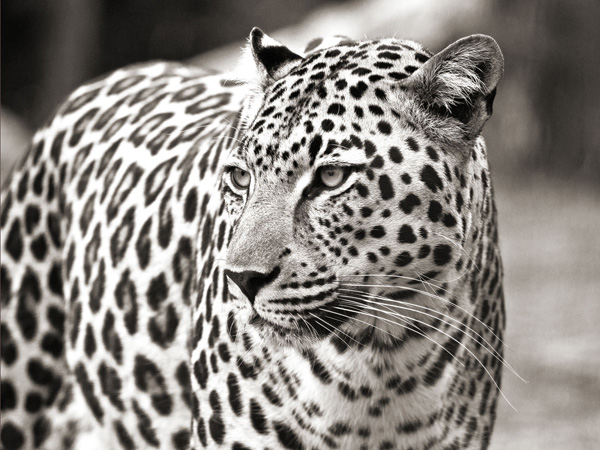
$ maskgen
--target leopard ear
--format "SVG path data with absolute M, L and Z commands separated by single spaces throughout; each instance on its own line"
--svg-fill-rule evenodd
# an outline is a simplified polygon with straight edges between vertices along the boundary
M 251 52 L 255 65 L 260 77 L 261 85 L 265 87 L 282 78 L 292 71 L 304 59 L 274 39 L 265 34 L 263 31 L 255 27 L 250 34 L 248 47 Z
M 483 35 L 473 35 L 457 41 L 432 57 L 407 79 L 406 87 L 414 92 L 426 111 L 439 117 L 455 119 L 466 137 L 474 138 L 479 135 L 485 122 L 491 115 L 497 85 L 503 75 L 503 54 L 493 38 Z

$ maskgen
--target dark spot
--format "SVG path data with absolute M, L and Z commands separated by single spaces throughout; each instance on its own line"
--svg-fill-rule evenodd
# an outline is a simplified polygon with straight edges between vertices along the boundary
M 84 339 L 84 350 L 86 355 L 90 358 L 92 357 L 96 350 L 96 341 L 94 336 L 94 332 L 92 326 L 88 322 Z
M 5 248 L 8 253 L 14 260 L 18 262 L 22 254 L 23 248 L 23 243 L 21 233 L 20 221 L 17 219 L 15 219 L 11 227 L 8 235 L 5 242 Z
M 435 149 L 430 146 L 427 146 L 426 149 L 427 153 L 431 160 L 436 161 L 438 161 L 439 158 L 437 153 Z
M 79 384 L 84 397 L 91 411 L 98 422 L 102 424 L 104 412 L 94 391 L 94 386 L 88 375 L 83 363 L 79 362 L 75 368 L 74 372 L 78 383 Z
M 403 267 L 409 264 L 413 261 L 413 258 L 409 252 L 405 251 L 404 251 L 396 257 L 395 261 L 395 265 L 400 266 L 398 267 Z
M 231 450 L 250 450 L 250 448 L 238 442 L 234 442 L 232 446 Z
M 209 373 L 208 368 L 206 354 L 204 350 L 202 350 L 198 360 L 194 364 L 194 374 L 201 388 L 202 389 L 206 389 L 207 382 Z
M 303 446 L 295 432 L 286 424 L 282 422 L 274 422 L 273 425 L 277 434 L 278 439 L 280 443 L 284 448 L 294 450 L 303 450 Z
M 450 246 L 445 244 L 440 244 L 435 247 L 433 251 L 433 259 L 435 264 L 439 266 L 446 265 L 451 259 L 452 252 Z
M 237 378 L 234 373 L 229 373 L 227 379 L 227 383 L 229 394 L 228 396 L 229 402 L 233 412 L 238 416 L 240 416 L 243 410 L 243 406 L 241 396 L 241 392 L 239 384 Z
M 0 399 L 1 403 L 0 410 L 3 411 L 13 409 L 15 408 L 17 401 L 17 395 L 13 385 L 10 381 L 3 380 L 1 383 L 0 395 Z
M 332 380 L 330 373 L 327 370 L 325 366 L 316 356 L 312 351 L 306 350 L 301 354 L 309 361 L 312 373 L 319 379 L 321 383 L 326 384 L 330 384 Z
M 355 184 L 358 193 L 361 197 L 365 198 L 369 195 L 369 191 L 367 187 L 361 183 L 359 182 Z
M 418 254 L 418 258 L 421 259 L 422 259 L 428 256 L 431 250 L 429 245 L 423 245 L 419 250 Z
M 324 119 L 321 124 L 321 128 L 326 132 L 333 130 L 334 126 L 334 122 L 329 119 Z
M 442 213 L 442 207 L 440 203 L 434 200 L 432 200 L 429 205 L 428 214 L 429 219 L 433 222 L 438 222 Z
M 415 139 L 411 137 L 410 137 L 406 139 L 406 142 L 410 149 L 416 152 L 419 151 L 419 146 Z
M 172 400 L 167 390 L 164 378 L 158 366 L 148 358 L 142 355 L 137 355 L 135 359 L 134 372 L 134 376 L 136 385 L 141 391 L 149 394 L 151 398 L 153 407 L 159 414 L 164 415 L 170 414 L 172 410 Z
M 158 165 L 147 177 L 144 188 L 145 206 L 150 205 L 157 197 L 161 193 L 173 166 L 176 161 L 177 157 L 173 157 Z M 129 193 L 132 188 L 136 185 L 138 177 L 136 172 L 132 176 L 132 181 L 128 180 L 129 185 L 122 191 L 121 198 L 124 199 Z M 116 191 L 119 192 L 123 180 Z
M 443 223 L 445 226 L 450 228 L 455 226 L 457 222 L 453 215 L 446 213 L 443 218 Z
M 60 220 L 58 215 L 54 213 L 49 213 L 47 216 L 47 228 L 49 232 L 52 241 L 57 249 L 61 249 L 61 243 Z
M 184 217 L 185 221 L 190 222 L 194 219 L 196 214 L 198 201 L 197 196 L 197 192 L 195 188 L 192 188 L 188 193 L 185 200 L 184 207 Z
M 380 225 L 376 225 L 378 226 L 373 227 L 370 233 L 371 237 L 377 238 L 381 238 L 385 236 L 386 232 L 384 227 Z
M 384 174 L 379 177 L 379 185 L 381 196 L 383 200 L 387 200 L 394 197 L 394 191 L 392 183 L 390 179 L 387 175 Z
M 423 378 L 423 382 L 428 385 L 431 386 L 435 385 L 442 376 L 446 366 L 454 357 L 461 343 L 461 337 L 464 336 L 464 324 L 459 330 L 450 337 L 443 346 L 443 351 L 440 352 L 438 358 L 431 366 Z M 487 398 L 487 396 L 483 396 L 483 398 Z
M 0 440 L 4 448 L 8 450 L 17 450 L 21 449 L 25 441 L 24 435 L 19 428 L 18 428 L 10 422 L 3 420 L 2 423 L 2 428 L 0 434 Z
M 185 429 L 182 429 L 172 435 L 172 439 L 171 439 L 173 446 L 176 450 L 184 450 L 188 449 L 190 440 L 189 431 Z
M 382 116 L 384 113 L 382 109 L 379 106 L 375 105 L 369 105 L 369 107 L 368 108 L 370 113 L 376 116 Z
M 28 205 L 25 212 L 25 227 L 27 234 L 31 234 L 31 233 L 35 228 L 38 224 L 40 220 L 40 211 L 38 207 L 34 205 Z
M 426 165 L 421 172 L 420 180 L 434 193 L 438 191 L 443 189 L 443 184 L 437 173 L 433 167 L 429 165 Z
M 56 358 L 60 357 L 62 355 L 64 344 L 62 337 L 54 333 L 47 332 L 42 339 L 41 345 L 41 349 Z
M 317 135 L 312 140 L 309 149 L 310 160 L 310 164 L 313 165 L 317 155 L 323 144 L 323 142 L 321 136 Z
M 263 393 L 269 402 L 276 406 L 277 406 L 281 407 L 283 404 L 281 399 L 268 384 L 264 383 L 262 386 L 262 389 Z
M 222 413 L 222 408 L 220 402 L 219 396 L 217 392 L 213 390 L 209 395 L 209 402 L 213 412 L 209 420 L 209 431 L 214 441 L 218 444 L 222 444 L 225 434 L 225 427 L 221 413 Z
M 40 394 L 36 392 L 32 392 L 27 395 L 25 403 L 25 409 L 30 413 L 34 413 L 38 412 L 41 408 L 44 402 L 43 398 Z
M 132 450 L 136 448 L 135 444 L 133 440 L 129 434 L 120 420 L 114 420 L 113 424 L 119 443 L 123 449 L 128 450 Z
M 169 290 L 164 272 L 161 272 L 159 276 L 154 277 L 150 282 L 147 293 L 147 300 L 149 305 L 154 311 L 158 310 L 163 302 L 167 299 Z
M 329 114 L 338 115 L 342 115 L 344 114 L 346 110 L 344 106 L 338 103 L 334 103 L 329 106 L 327 113 Z
M 160 447 L 160 442 L 156 436 L 156 432 L 152 426 L 152 422 L 149 416 L 141 408 L 136 400 L 132 401 L 134 412 L 138 419 L 138 429 L 143 439 L 150 445 L 154 447 Z
M 120 395 L 122 386 L 121 380 L 116 370 L 108 365 L 103 361 L 100 365 L 98 371 L 98 377 L 100 381 L 101 390 L 105 396 L 107 396 L 111 403 L 120 411 L 124 411 L 125 408 Z
M 361 98 L 368 87 L 366 83 L 359 81 L 355 86 L 351 86 L 350 89 L 350 93 L 352 97 L 356 99 L 360 99 Z
M 112 235 L 110 242 L 110 251 L 113 267 L 116 267 L 117 265 L 123 258 L 130 246 L 129 244 L 132 237 L 135 226 L 134 219 L 135 221 L 135 206 L 131 206 L 124 215 L 121 222 Z
M 372 161 L 370 165 L 371 168 L 378 169 L 382 168 L 384 166 L 384 162 L 383 158 L 379 155 L 377 155 Z
M 413 211 L 414 207 L 419 206 L 421 203 L 419 197 L 412 193 L 407 195 L 404 199 L 400 201 L 399 206 L 402 211 L 406 214 L 410 214 Z
M 114 294 L 118 308 L 124 311 L 124 319 L 125 325 L 130 335 L 136 334 L 137 328 L 137 300 L 136 285 L 130 278 L 130 269 L 125 269 L 115 289 Z
M 97 276 L 94 280 L 92 284 L 92 288 L 88 298 L 90 298 L 89 302 L 90 308 L 92 312 L 97 313 L 101 307 L 101 303 L 104 293 L 106 282 L 105 266 L 104 259 L 101 259 L 100 262 Z
M 141 229 L 135 246 L 137 257 L 138 255 L 138 261 L 141 269 L 145 269 L 149 263 L 150 259 L 151 243 L 150 233 L 150 229 L 152 224 L 152 218 L 150 217 L 144 224 Z
M 404 224 L 400 229 L 398 235 L 398 241 L 401 243 L 412 243 L 416 242 L 416 237 L 411 226 Z
M 3 264 L 0 270 L 0 296 L 2 307 L 6 307 L 10 302 L 11 288 L 11 278 L 7 269 Z
M 377 152 L 377 148 L 374 143 L 368 140 L 365 140 L 364 144 L 364 148 L 366 157 L 370 158 Z
M 48 275 L 48 284 L 50 291 L 59 296 L 63 296 L 63 289 L 62 274 L 60 265 L 55 262 L 52 266 Z
M 260 434 L 266 434 L 268 430 L 268 426 L 266 418 L 262 408 L 258 402 L 254 399 L 251 398 L 249 407 L 250 409 L 250 419 L 253 426 Z
M 380 121 L 377 125 L 379 132 L 385 135 L 390 135 L 391 133 L 391 126 L 389 122 L 384 121 Z
M 50 434 L 50 425 L 48 419 L 43 416 L 37 419 L 34 423 L 32 428 L 33 434 L 33 440 L 34 448 L 39 448 L 42 444 L 48 437 Z

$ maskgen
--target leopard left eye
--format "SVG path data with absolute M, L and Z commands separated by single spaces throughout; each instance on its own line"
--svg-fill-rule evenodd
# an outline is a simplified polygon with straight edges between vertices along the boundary
M 347 167 L 331 166 L 326 166 L 318 169 L 317 178 L 323 186 L 329 189 L 334 189 L 340 186 L 345 182 L 349 175 L 350 171 Z

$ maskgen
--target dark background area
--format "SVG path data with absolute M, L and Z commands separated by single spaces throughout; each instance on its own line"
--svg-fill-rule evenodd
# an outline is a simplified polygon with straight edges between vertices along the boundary
M 131 63 L 156 59 L 182 60 L 227 43 L 245 38 L 252 27 L 259 22 L 267 28 L 278 28 L 299 21 L 307 11 L 321 3 L 317 0 L 304 0 L 300 2 L 283 2 L 274 0 L 247 2 L 248 7 L 241 9 L 239 1 L 231 0 L 210 1 L 192 0 L 7 0 L 2 3 L 2 104 L 21 116 L 31 127 L 37 127 L 47 118 L 56 104 L 73 89 L 88 79 Z
M 460 37 L 475 33 L 489 34 L 497 40 L 505 55 L 505 75 L 499 87 L 494 113 L 485 130 L 498 202 L 508 316 L 507 359 L 529 383 L 525 385 L 506 371 L 503 390 L 519 412 L 501 402 L 492 449 L 595 449 L 600 441 L 600 174 L 600 2 L 596 0 L 463 0 L 456 2 L 433 0 L 340 0 L 334 1 L 296 0 L 172 0 L 2 0 L 2 48 L 2 178 L 26 148 L 31 132 L 46 120 L 62 98 L 82 82 L 123 65 L 154 59 L 185 60 L 223 70 L 231 69 L 252 26 L 258 26 L 298 51 L 313 37 L 341 33 L 357 39 L 385 36 L 414 39 L 436 52 Z
M 252 27 L 258 25 L 269 31 L 299 23 L 318 7 L 332 5 L 343 11 L 346 5 L 353 6 L 362 2 L 305 0 L 301 1 L 261 0 L 254 1 L 224 0 L 217 2 L 202 0 L 4 0 L 2 4 L 2 106 L 15 113 L 29 129 L 35 129 L 50 115 L 54 107 L 74 88 L 88 79 L 133 62 L 155 59 L 185 60 L 231 42 L 242 42 Z M 477 3 L 466 1 L 476 9 L 477 23 L 453 17 L 434 32 L 434 42 L 424 42 L 427 46 L 443 45 L 474 30 L 490 34 L 498 40 L 506 59 L 506 76 L 501 90 L 508 84 L 512 95 L 511 102 L 497 133 L 489 129 L 488 139 L 502 148 L 499 171 L 505 169 L 502 160 L 521 170 L 541 169 L 560 175 L 575 175 L 596 183 L 600 177 L 600 90 L 597 86 L 600 73 L 600 2 L 593 0 L 490 0 Z M 402 37 L 419 38 L 420 30 L 410 31 L 417 36 L 405 36 L 401 15 L 396 26 L 390 25 L 386 2 L 372 1 L 361 4 L 381 9 L 379 23 L 361 24 L 365 31 L 383 24 L 383 30 Z M 445 7 L 425 1 L 423 11 Z M 415 1 L 400 1 L 396 4 L 406 3 L 407 9 L 414 8 Z M 399 10 L 395 6 L 392 18 Z

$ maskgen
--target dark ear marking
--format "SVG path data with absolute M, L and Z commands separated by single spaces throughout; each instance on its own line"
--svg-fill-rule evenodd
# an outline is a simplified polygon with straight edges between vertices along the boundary
M 275 40 L 271 38 L 258 28 L 254 28 L 250 34 L 250 44 L 253 56 L 257 65 L 261 68 L 272 82 L 284 77 L 302 61 L 302 57 L 293 52 L 289 49 Z

